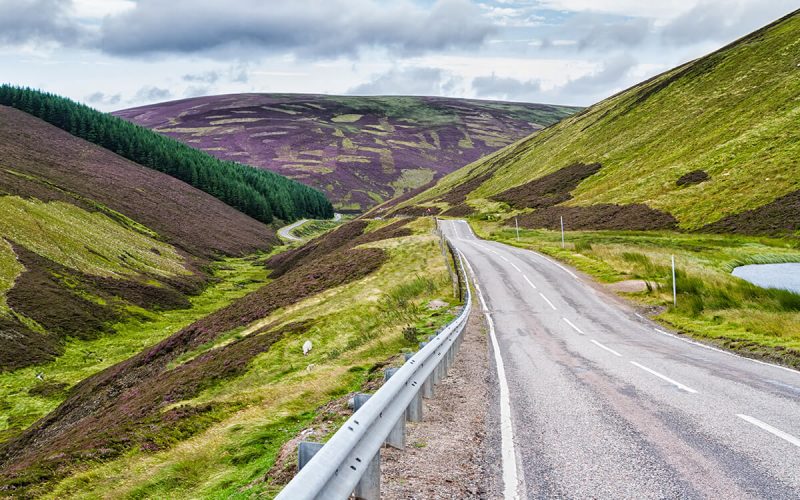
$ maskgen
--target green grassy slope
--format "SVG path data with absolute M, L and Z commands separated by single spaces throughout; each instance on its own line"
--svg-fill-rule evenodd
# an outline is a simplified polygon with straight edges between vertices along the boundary
M 400 206 L 434 204 L 437 198 L 472 179 L 474 185 L 467 185 L 468 204 L 481 208 L 495 195 L 578 162 L 602 164 L 602 168 L 572 189 L 573 198 L 562 204 L 582 206 L 605 203 L 624 204 L 640 203 L 675 216 L 680 228 L 696 229 L 730 215 L 757 208 L 800 189 L 800 52 L 800 10 L 792 14 L 712 54 L 665 73 L 599 103 L 547 129 L 443 178 L 436 186 Z M 676 181 L 684 174 L 697 170 L 707 172 L 709 179 L 698 184 L 680 186 Z

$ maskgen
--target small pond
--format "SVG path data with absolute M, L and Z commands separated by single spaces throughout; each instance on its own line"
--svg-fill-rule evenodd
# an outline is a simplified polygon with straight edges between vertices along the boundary
M 763 264 L 747 265 L 738 267 L 733 270 L 732 274 L 751 283 L 764 288 L 776 288 L 789 290 L 800 294 L 800 263 L 782 263 L 780 264 Z

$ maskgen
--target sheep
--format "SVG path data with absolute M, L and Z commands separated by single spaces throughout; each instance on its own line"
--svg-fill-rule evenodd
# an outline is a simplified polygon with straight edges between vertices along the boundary
M 312 348 L 312 343 L 310 340 L 306 340 L 302 347 L 303 353 L 304 356 L 308 355 Z

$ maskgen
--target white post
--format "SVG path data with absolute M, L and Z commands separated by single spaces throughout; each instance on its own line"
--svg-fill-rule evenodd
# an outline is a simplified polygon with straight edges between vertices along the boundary
M 564 227 L 564 225 L 563 216 L 560 216 L 561 230 L 561 244 L 562 248 L 565 248 Z
M 676 283 L 675 258 L 674 255 L 673 254 L 671 258 L 672 266 L 672 274 L 673 296 L 673 303 L 674 307 L 677 307 Z
M 518 240 L 519 242 L 519 229 L 517 217 L 515 216 L 516 235 L 517 242 Z

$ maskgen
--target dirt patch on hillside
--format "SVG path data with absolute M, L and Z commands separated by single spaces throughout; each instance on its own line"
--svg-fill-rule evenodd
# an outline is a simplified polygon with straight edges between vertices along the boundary
M 792 233 L 800 229 L 800 189 L 781 197 L 761 207 L 725 217 L 698 230 L 700 232 L 750 234 L 771 234 Z
M 681 186 L 691 185 L 698 184 L 705 181 L 711 177 L 703 170 L 695 170 L 682 175 L 676 181 L 676 185 Z
M 555 230 L 560 229 L 560 216 L 564 218 L 565 229 L 570 230 L 647 230 L 674 229 L 677 225 L 677 220 L 670 214 L 653 209 L 643 204 L 620 205 L 610 204 L 600 204 L 589 206 L 559 206 L 543 208 L 519 217 L 519 225 L 528 228 L 543 228 Z
M 437 207 L 421 206 L 407 206 L 399 209 L 392 213 L 393 216 L 397 216 L 420 217 L 438 215 L 441 211 L 441 209 Z
M 572 197 L 571 192 L 585 179 L 598 172 L 602 168 L 599 163 L 586 164 L 576 163 L 552 173 L 548 174 L 522 185 L 507 190 L 492 197 L 493 200 L 509 203 L 514 208 L 520 209 L 527 208 L 534 208 L 538 209 L 553 206 L 568 200 Z

